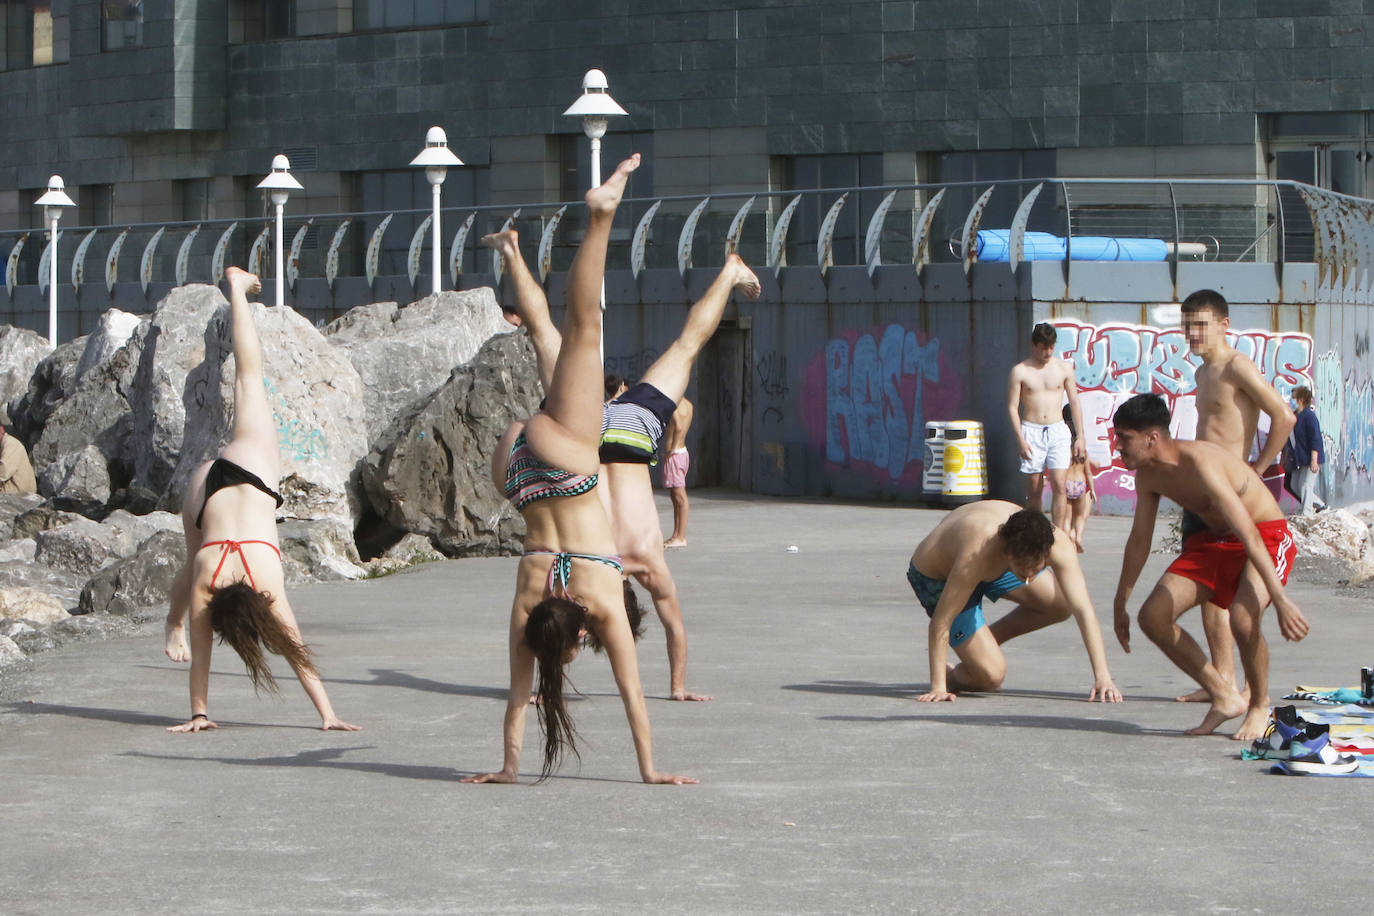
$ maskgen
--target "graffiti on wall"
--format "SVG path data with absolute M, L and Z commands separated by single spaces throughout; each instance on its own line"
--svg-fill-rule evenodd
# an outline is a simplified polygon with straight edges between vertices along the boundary
M 806 419 L 813 442 L 824 443 L 824 459 L 830 470 L 848 470 L 903 489 L 919 490 L 924 458 L 924 438 L 926 418 L 951 418 L 962 401 L 965 379 L 944 365 L 939 340 L 926 333 L 893 324 L 867 331 L 848 331 L 828 341 L 824 353 L 809 365 L 804 377 Z
M 1074 365 L 1090 461 L 1098 468 L 1094 484 L 1100 495 L 1133 501 L 1133 477 L 1122 468 L 1111 437 L 1110 420 L 1117 406 L 1136 394 L 1153 392 L 1162 396 L 1169 404 L 1173 421 L 1170 432 L 1176 437 L 1190 439 L 1196 435 L 1196 371 L 1202 362 L 1190 353 L 1183 331 L 1125 324 L 1089 325 L 1066 318 L 1053 322 L 1058 331 L 1056 354 Z M 1312 337 L 1301 333 L 1250 330 L 1228 333 L 1229 343 L 1254 362 L 1262 375 L 1286 400 L 1297 385 L 1313 384 L 1314 352 Z M 1260 436 L 1267 434 L 1268 418 L 1260 416 Z

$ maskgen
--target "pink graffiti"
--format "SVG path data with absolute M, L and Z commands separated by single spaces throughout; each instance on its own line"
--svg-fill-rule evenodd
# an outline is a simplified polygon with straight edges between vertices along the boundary
M 947 366 L 938 340 L 924 331 L 909 330 L 895 324 L 863 332 L 852 329 L 829 341 L 825 351 L 810 362 L 803 373 L 803 418 L 811 441 L 824 448 L 825 468 L 832 472 L 848 470 L 903 489 L 919 489 L 924 462 L 924 432 L 926 419 L 953 419 L 963 401 L 965 378 Z

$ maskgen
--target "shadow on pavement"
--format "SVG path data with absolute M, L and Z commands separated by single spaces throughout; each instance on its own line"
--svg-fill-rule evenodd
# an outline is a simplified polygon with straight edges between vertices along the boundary
M 294 754 L 256 758 L 168 755 L 134 751 L 124 752 L 121 756 L 153 760 L 184 762 L 213 762 L 231 766 L 262 767 L 314 767 L 345 771 L 370 773 L 397 778 L 453 782 L 485 772 L 480 770 L 461 770 L 451 767 L 339 760 L 343 754 L 353 751 L 376 750 L 376 745 L 303 750 Z M 614 783 L 638 784 L 638 781 L 556 774 L 550 780 L 571 780 Z M 521 772 L 522 784 L 533 783 L 537 776 Z
M 822 721 L 859 722 L 901 722 L 908 721 L 935 724 L 970 725 L 982 727 L 1006 727 L 1094 732 L 1136 736 L 1180 737 L 1180 731 L 1144 728 L 1134 723 L 1107 719 L 1093 719 L 1057 716 L 1017 716 L 995 715 L 970 716 L 954 715 L 905 715 L 877 716 L 835 715 L 817 717 Z
M 106 721 L 124 724 L 166 727 L 179 724 L 185 720 L 175 717 L 144 713 L 131 710 L 96 707 L 69 706 L 31 702 L 6 703 L 9 712 L 25 715 L 59 715 L 80 718 Z M 291 728 L 314 728 L 307 726 L 272 723 L 242 722 L 216 719 L 217 723 L 222 727 Z

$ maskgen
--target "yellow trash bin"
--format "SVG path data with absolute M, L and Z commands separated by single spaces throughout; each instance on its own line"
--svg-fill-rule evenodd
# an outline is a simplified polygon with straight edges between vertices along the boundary
M 942 503 L 947 506 L 955 506 L 984 499 L 988 492 L 988 483 L 983 424 L 978 421 L 950 421 L 945 426 L 944 434 Z
M 941 502 L 943 486 L 944 468 L 944 449 L 946 444 L 944 432 L 947 425 L 944 421 L 930 421 L 925 424 L 924 459 L 924 467 L 922 479 L 922 496 L 924 500 L 934 503 Z

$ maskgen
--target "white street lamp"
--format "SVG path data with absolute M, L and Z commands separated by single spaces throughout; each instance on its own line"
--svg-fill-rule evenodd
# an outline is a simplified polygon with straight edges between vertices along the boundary
M 76 205 L 65 192 L 64 180 L 60 176 L 52 175 L 48 182 L 47 191 L 35 201 L 35 206 L 42 206 L 45 220 L 50 231 L 49 284 L 49 344 L 55 349 L 57 345 L 57 299 L 58 223 L 64 208 L 72 207 Z
M 436 294 L 441 291 L 440 240 L 441 235 L 440 222 L 441 187 L 445 179 L 448 167 L 463 165 L 462 161 L 449 150 L 445 130 L 435 125 L 427 131 L 424 149 L 410 162 L 411 166 L 424 167 L 426 177 L 432 188 L 432 293 Z
M 582 117 L 584 134 L 590 139 L 591 161 L 591 188 L 599 187 L 601 183 L 600 158 L 601 139 L 606 133 L 609 117 L 629 114 L 609 95 L 607 78 L 601 69 L 591 69 L 585 73 L 582 84 L 583 94 L 564 112 L 564 116 Z M 605 310 L 605 285 L 603 277 L 600 299 L 601 309 Z M 604 333 L 602 344 L 604 361 Z
M 610 116 L 626 116 L 627 112 L 608 94 L 608 84 L 605 74 L 599 69 L 588 70 L 582 82 L 583 94 L 563 114 L 567 116 L 582 117 L 584 132 L 591 142 L 591 167 L 593 188 L 600 186 L 600 153 L 601 139 L 606 132 Z
M 275 261 L 276 273 L 275 282 L 277 307 L 284 305 L 284 287 L 283 276 L 284 268 L 283 245 L 283 210 L 292 190 L 303 190 L 303 186 L 289 173 L 290 164 L 286 155 L 278 154 L 272 159 L 272 171 L 255 187 L 269 192 L 271 201 L 275 208 Z

